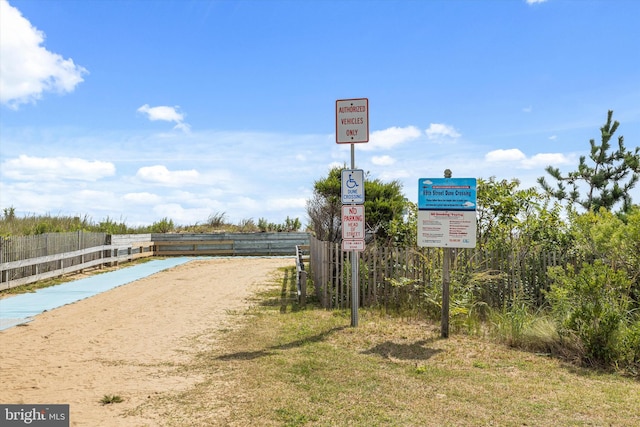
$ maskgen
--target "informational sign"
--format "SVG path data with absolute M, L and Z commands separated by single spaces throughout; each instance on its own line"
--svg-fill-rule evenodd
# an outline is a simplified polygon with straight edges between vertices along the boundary
M 476 244 L 476 216 L 475 211 L 429 211 L 423 210 L 418 212 L 418 246 L 425 247 L 475 248 Z
M 343 169 L 341 177 L 341 188 L 342 204 L 348 204 L 352 203 L 357 204 L 364 204 L 365 197 L 364 194 L 364 171 L 359 169 Z
M 364 226 L 365 218 L 364 213 L 365 213 L 363 205 L 342 205 L 342 238 L 345 240 L 360 240 L 365 238 L 365 224 Z
M 421 178 L 419 182 L 418 211 L 418 246 L 428 247 L 472 248 L 476 246 L 476 178 Z
M 418 210 L 451 210 L 472 211 L 476 210 L 476 178 L 421 178 L 419 181 Z
M 364 251 L 365 247 L 365 243 L 364 239 L 360 239 L 356 240 L 342 240 L 342 251 L 346 252 L 350 252 L 354 251 L 356 252 L 360 252 Z
M 336 100 L 336 143 L 340 144 L 353 143 L 365 143 L 369 141 L 369 122 L 368 118 L 369 114 L 368 101 L 367 97 L 355 99 Z

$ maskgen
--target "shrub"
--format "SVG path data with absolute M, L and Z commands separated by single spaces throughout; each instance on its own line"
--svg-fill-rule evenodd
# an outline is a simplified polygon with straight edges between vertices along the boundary
M 175 227 L 173 221 L 169 219 L 165 217 L 159 221 L 153 223 L 151 227 L 151 232 L 154 233 L 167 233 L 173 231 Z
M 623 327 L 620 336 L 620 346 L 621 350 L 620 363 L 629 373 L 636 376 L 640 376 L 640 317 L 636 316 L 636 319 Z
M 584 263 L 578 273 L 570 266 L 566 271 L 558 267 L 550 269 L 550 275 L 554 281 L 547 295 L 551 304 L 556 319 L 560 326 L 559 334 L 567 336 L 574 334 L 579 338 L 584 349 L 583 362 L 594 365 L 615 365 L 624 352 L 621 340 L 621 331 L 629 315 L 629 291 L 631 283 L 622 271 L 616 271 L 599 260 L 592 264 Z

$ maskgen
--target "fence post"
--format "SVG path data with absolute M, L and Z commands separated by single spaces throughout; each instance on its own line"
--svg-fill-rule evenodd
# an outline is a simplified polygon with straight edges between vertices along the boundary
M 5 262 L 9 260 L 5 260 L 5 250 L 4 248 L 5 244 L 5 240 L 4 238 L 0 236 L 0 264 L 4 263 Z M 7 282 L 8 282 L 8 275 L 6 271 L 1 269 L 0 270 L 0 283 Z
M 300 283 L 301 292 L 300 299 L 300 304 L 303 308 L 304 307 L 306 306 L 307 278 L 307 274 L 306 270 L 303 269 L 300 273 L 300 279 L 299 277 Z

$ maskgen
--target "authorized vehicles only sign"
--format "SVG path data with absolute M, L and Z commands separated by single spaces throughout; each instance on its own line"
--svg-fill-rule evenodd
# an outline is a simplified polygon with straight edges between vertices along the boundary
M 367 98 L 360 98 L 356 99 L 336 100 L 336 143 L 340 144 L 347 143 L 365 143 L 369 141 L 369 111 Z

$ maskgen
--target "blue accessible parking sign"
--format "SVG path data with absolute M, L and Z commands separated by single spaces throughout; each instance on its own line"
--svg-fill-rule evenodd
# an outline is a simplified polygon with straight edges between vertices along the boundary
M 364 171 L 360 169 L 343 169 L 341 175 L 341 188 L 342 204 L 364 204 L 365 199 L 364 190 Z

